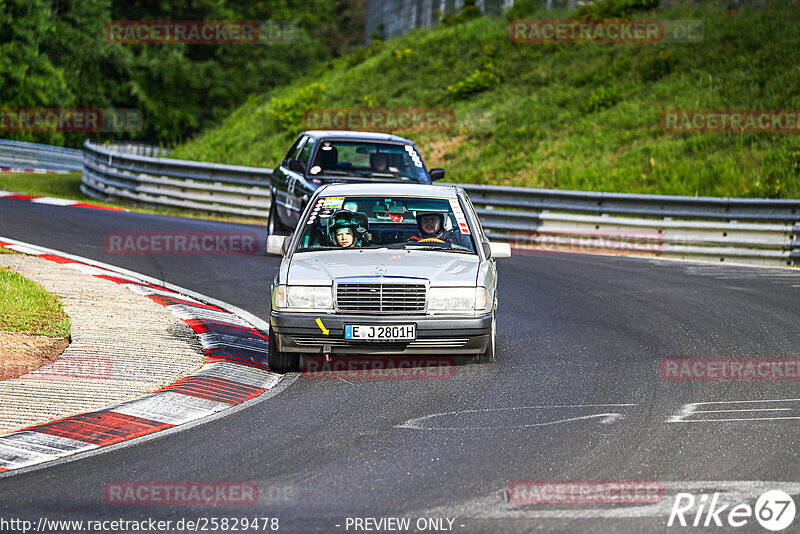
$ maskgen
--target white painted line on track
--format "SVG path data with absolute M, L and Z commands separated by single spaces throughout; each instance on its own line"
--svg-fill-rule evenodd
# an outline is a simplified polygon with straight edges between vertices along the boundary
M 621 413 L 604 411 L 600 413 L 563 418 L 542 422 L 522 424 L 510 426 L 506 425 L 468 426 L 425 426 L 426 422 L 438 417 L 456 417 L 468 414 L 486 414 L 493 412 L 528 410 L 569 409 L 598 408 L 633 407 L 638 404 L 623 403 L 621 404 L 598 404 L 548 405 L 541 405 L 517 407 L 472 409 L 435 413 L 410 419 L 394 427 L 397 428 L 423 430 L 473 430 L 519 429 L 539 427 L 562 423 L 594 419 L 599 419 L 599 423 L 606 424 L 613 423 L 623 418 Z
M 39 197 L 31 200 L 31 202 L 35 203 L 55 205 L 60 206 L 70 206 L 78 203 L 78 201 L 59 198 L 49 197 Z
M 12 245 L 4 247 L 21 253 L 36 255 L 41 253 L 35 248 L 23 245 Z

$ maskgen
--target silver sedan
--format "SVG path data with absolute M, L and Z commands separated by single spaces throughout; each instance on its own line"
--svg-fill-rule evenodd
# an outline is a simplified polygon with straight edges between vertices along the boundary
M 455 185 L 383 184 L 332 184 L 319 189 L 308 204 L 292 236 L 268 236 L 267 253 L 284 255 L 272 287 L 272 309 L 270 315 L 270 368 L 279 371 L 297 370 L 301 355 L 387 355 L 428 354 L 473 355 L 476 361 L 493 361 L 495 352 L 497 293 L 496 258 L 510 257 L 509 244 L 488 242 L 474 209 L 463 189 Z

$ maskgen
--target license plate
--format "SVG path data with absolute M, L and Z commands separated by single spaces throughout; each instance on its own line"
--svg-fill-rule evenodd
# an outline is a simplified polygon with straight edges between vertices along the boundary
M 416 333 L 414 324 L 408 325 L 345 325 L 345 339 L 372 341 L 414 340 Z

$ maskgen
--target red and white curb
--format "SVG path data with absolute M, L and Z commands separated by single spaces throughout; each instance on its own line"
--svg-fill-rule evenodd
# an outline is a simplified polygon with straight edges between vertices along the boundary
M 96 209 L 111 211 L 125 212 L 129 212 L 129 209 L 114 207 L 104 206 L 72 200 L 52 197 L 40 197 L 21 194 L 3 190 L 0 190 L 0 199 L 12 199 L 29 201 L 34 203 L 55 205 L 59 206 L 76 207 Z
M 0 166 L 0 172 L 19 173 L 49 174 L 68 174 L 76 171 L 62 170 L 47 169 L 37 168 L 23 168 Z
M 200 339 L 207 361 L 198 371 L 156 392 L 98 410 L 32 426 L 0 437 L 0 472 L 25 468 L 74 454 L 118 443 L 205 418 L 253 399 L 274 388 L 283 379 L 283 375 L 270 372 L 267 365 L 268 337 L 263 331 L 268 325 L 245 311 L 199 294 L 158 281 L 146 276 L 91 260 L 7 238 L 0 237 L 0 246 L 40 257 L 122 285 L 163 305 L 189 325 Z

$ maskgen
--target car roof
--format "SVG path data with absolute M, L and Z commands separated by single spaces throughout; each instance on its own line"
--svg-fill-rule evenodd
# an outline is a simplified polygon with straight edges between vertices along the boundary
M 341 183 L 325 185 L 318 190 L 319 195 L 324 197 L 339 196 L 418 196 L 438 198 L 457 198 L 458 186 L 451 184 L 439 185 L 398 183 Z
M 309 130 L 302 133 L 317 138 L 331 138 L 354 139 L 390 141 L 413 144 L 410 140 L 391 134 L 375 132 L 357 131 L 333 130 Z

